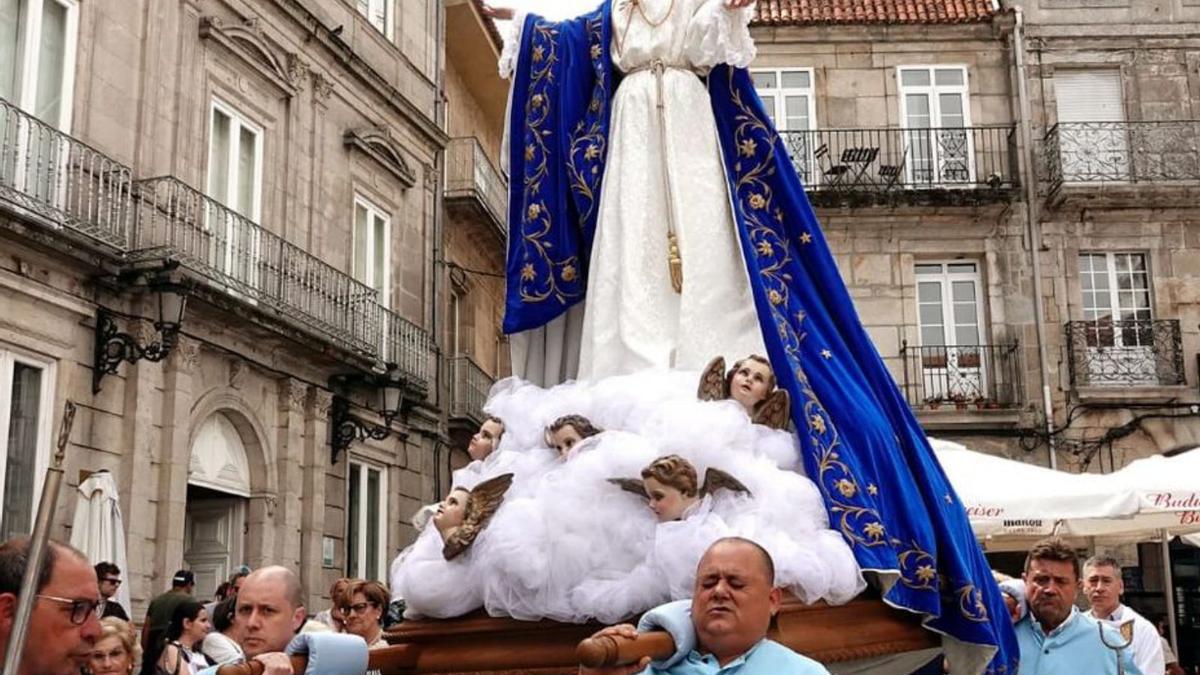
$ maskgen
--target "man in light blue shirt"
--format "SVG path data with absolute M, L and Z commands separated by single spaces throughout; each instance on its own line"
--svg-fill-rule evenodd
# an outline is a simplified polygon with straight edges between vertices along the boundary
M 651 664 L 649 657 L 634 665 L 604 669 L 580 668 L 580 675 L 767 675 L 828 675 L 828 671 L 819 663 L 796 653 L 766 637 L 772 619 L 780 608 L 781 590 L 774 586 L 774 564 L 769 554 L 758 544 L 743 538 L 731 537 L 716 541 L 705 553 L 698 566 L 693 598 L 661 606 L 646 614 L 640 625 L 645 628 L 649 621 L 667 629 L 675 639 L 676 653 L 665 662 Z M 633 639 L 638 633 L 631 624 L 608 627 L 596 634 Z
M 1097 621 L 1079 611 L 1074 604 L 1080 585 L 1080 563 L 1074 550 L 1056 537 L 1040 541 L 1030 550 L 1025 563 L 1025 598 L 1029 610 L 1014 626 L 1020 649 L 1019 675 L 1116 675 L 1121 672 L 1131 675 L 1142 675 L 1133 662 L 1131 650 L 1127 647 L 1121 651 L 1120 657 L 1124 663 L 1124 670 L 1118 671 L 1118 652 L 1105 646 L 1100 634 L 1101 626 Z M 1117 630 L 1107 625 L 1103 627 L 1106 643 L 1115 646 L 1127 643 Z

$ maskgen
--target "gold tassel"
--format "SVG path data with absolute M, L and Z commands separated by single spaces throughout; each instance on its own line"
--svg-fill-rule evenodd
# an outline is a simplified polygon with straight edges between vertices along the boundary
M 668 257 L 668 261 L 670 276 L 673 288 L 676 293 L 681 293 L 682 289 L 682 262 L 678 246 L 676 234 L 673 232 L 668 232 L 668 239 L 669 250 Z

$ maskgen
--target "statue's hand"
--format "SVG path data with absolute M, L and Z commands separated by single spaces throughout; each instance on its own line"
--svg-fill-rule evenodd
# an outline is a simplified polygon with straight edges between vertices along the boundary
M 512 20 L 514 16 L 514 10 L 510 7 L 506 7 L 500 6 L 494 7 L 485 2 L 482 6 L 482 10 L 484 15 L 497 20 Z M 744 0 L 735 0 L 739 2 L 744 2 Z

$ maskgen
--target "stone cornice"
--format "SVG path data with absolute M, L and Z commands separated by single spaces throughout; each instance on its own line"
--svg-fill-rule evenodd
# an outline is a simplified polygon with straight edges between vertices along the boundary
M 239 57 L 288 96 L 293 97 L 301 87 L 308 68 L 296 54 L 280 50 L 270 43 L 259 26 L 258 18 L 251 18 L 239 24 L 228 24 L 219 17 L 208 15 L 201 17 L 199 32 L 200 38 L 212 40 Z
M 416 184 L 416 176 L 406 160 L 399 145 L 385 126 L 375 126 L 371 127 L 363 127 L 347 130 L 344 135 L 344 145 L 355 148 L 372 158 L 400 181 L 407 188 Z
M 444 147 L 449 139 L 447 133 L 438 126 L 434 119 L 416 106 L 401 92 L 387 81 L 385 77 L 355 53 L 349 45 L 334 33 L 332 28 L 324 24 L 319 17 L 310 10 L 304 0 L 273 0 L 274 4 L 304 28 L 310 38 L 319 43 L 348 71 L 412 124 L 414 130 L 424 138 L 439 148 Z

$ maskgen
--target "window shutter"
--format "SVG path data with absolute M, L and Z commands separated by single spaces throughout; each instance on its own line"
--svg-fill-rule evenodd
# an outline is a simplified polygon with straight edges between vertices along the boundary
M 1120 71 L 1115 69 L 1103 70 L 1070 70 L 1056 72 L 1054 78 L 1057 100 L 1057 113 L 1059 122 L 1117 122 L 1125 120 Z

